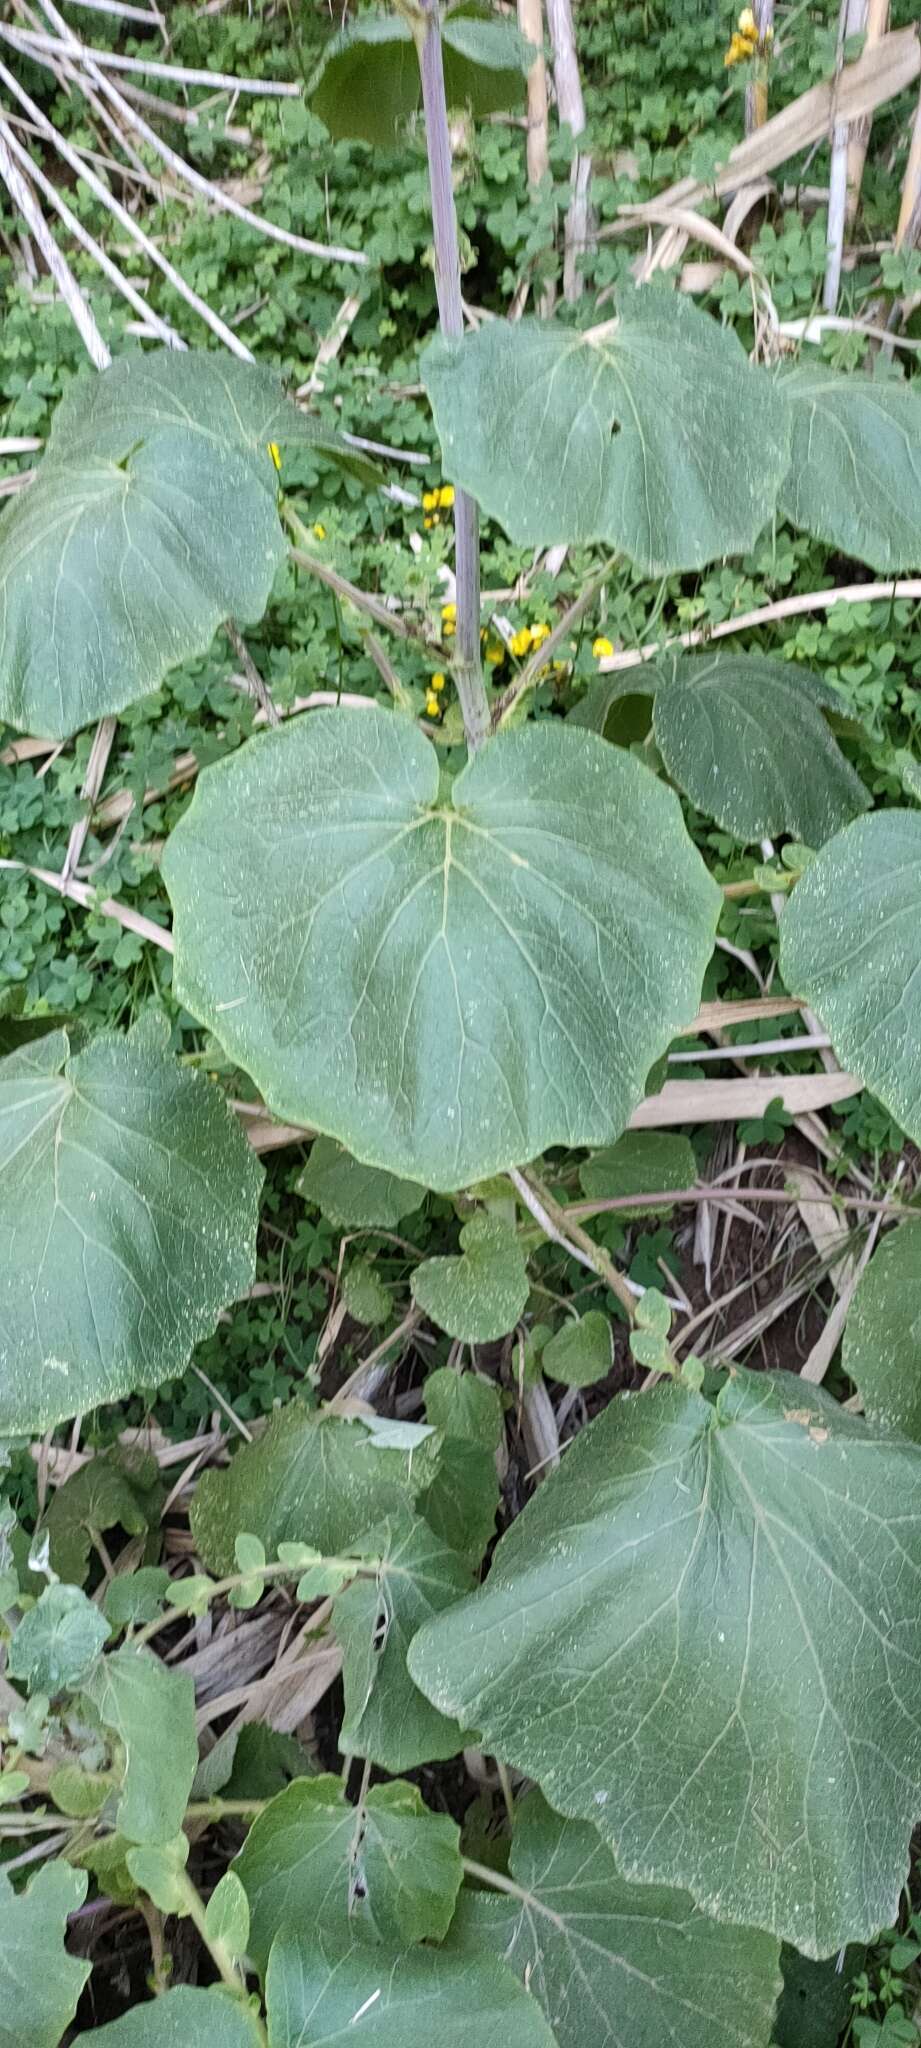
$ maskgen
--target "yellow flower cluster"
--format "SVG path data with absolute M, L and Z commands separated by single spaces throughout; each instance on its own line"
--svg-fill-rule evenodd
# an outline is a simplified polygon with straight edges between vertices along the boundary
M 753 11 L 749 6 L 740 13 L 736 30 L 732 34 L 729 47 L 724 56 L 724 66 L 729 67 L 747 60 L 753 56 L 759 45 L 759 34 Z M 763 46 L 771 42 L 774 30 L 767 28 L 761 41 Z
M 441 695 L 446 686 L 446 676 L 444 672 L 438 671 L 430 679 L 426 699 L 425 709 L 428 716 L 433 717 L 439 716 L 442 710 Z
M 614 646 L 610 639 L 604 636 L 599 636 L 594 641 L 592 647 L 593 656 L 599 660 L 614 654 Z
M 523 626 L 513 635 L 509 643 L 509 650 L 515 658 L 521 659 L 540 647 L 550 635 L 551 629 L 549 625 L 542 622 L 533 627 Z
M 440 524 L 440 511 L 452 509 L 455 501 L 455 488 L 450 484 L 424 493 L 422 501 L 424 516 L 423 522 L 424 528 L 428 530 Z

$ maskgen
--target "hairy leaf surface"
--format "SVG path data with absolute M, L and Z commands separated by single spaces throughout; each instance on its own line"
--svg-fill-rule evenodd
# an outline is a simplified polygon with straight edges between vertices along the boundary
M 479 1733 L 483 1746 L 537 1779 L 558 1810 L 594 1821 L 630 1879 L 681 1886 L 709 1913 L 783 1934 L 808 1954 L 825 1954 L 892 1921 L 906 1872 L 910 1826 L 921 1809 L 921 1718 L 917 1698 L 921 1632 L 921 1450 L 885 1437 L 794 1376 L 736 1373 L 714 1405 L 678 1384 L 615 1402 L 585 1430 L 500 1543 L 486 1587 L 425 1628 L 410 1647 L 409 1672 L 436 1703 Z
M 0 1062 L 0 1433 L 32 1432 L 159 1382 L 185 1367 L 195 1342 L 214 1331 L 220 1310 L 252 1284 L 262 1172 L 219 1089 L 173 1060 L 160 1019 L 141 1020 L 127 1035 L 104 1034 L 79 1053 L 71 1053 L 67 1033 L 58 1031 Z
M 435 1256 L 416 1266 L 411 1278 L 411 1291 L 416 1304 L 450 1336 L 472 1344 L 494 1341 L 512 1329 L 526 1304 L 529 1290 L 526 1261 L 514 1230 L 501 1219 L 482 1211 L 473 1216 L 460 1232 L 461 1255 Z
M 365 1757 L 392 1774 L 459 1753 L 464 1735 L 454 1720 L 441 1714 L 412 1682 L 405 1665 L 409 1642 L 424 1623 L 463 1597 L 471 1588 L 471 1572 L 458 1555 L 418 1516 L 406 1509 L 367 1534 L 360 1547 L 383 1561 L 376 1575 L 356 1577 L 335 1600 L 332 1619 L 334 1632 L 343 1650 L 344 1714 L 338 1742 L 343 1753 Z
M 921 1442 L 921 1220 L 901 1225 L 884 1238 L 860 1278 L 847 1317 L 843 1347 L 843 1366 L 860 1392 L 868 1416 L 885 1427 Z
M 23 1891 L 15 1892 L 10 1878 L 0 1868 L 0 2048 L 56 2048 L 71 2021 L 90 1971 L 90 1963 L 66 1954 L 64 1943 L 68 1915 L 80 1908 L 87 1891 L 87 1875 L 57 1860 L 40 1868 Z
M 471 1958 L 433 1949 L 379 1950 L 362 1942 L 311 1936 L 306 1931 L 279 1934 L 271 1952 L 267 1981 L 269 2048 L 352 2048 L 356 2038 L 371 2048 L 487 2048 L 555 2048 L 554 2040 L 540 2007 L 499 1960 L 486 1954 Z
M 285 730 L 260 736 L 200 777 L 192 804 L 168 844 L 162 869 L 174 905 L 178 995 L 256 1079 L 273 1111 L 327 1131 L 368 1163 L 449 1191 L 536 1156 L 550 1144 L 607 1143 L 619 1134 L 639 1098 L 651 1063 L 695 1012 L 721 898 L 686 833 L 677 800 L 641 765 L 585 732 L 543 725 L 499 735 L 457 776 L 450 802 L 440 800 L 436 750 L 409 723 L 385 711 L 319 710 Z
M 125 1647 L 102 1658 L 82 1687 L 104 1725 L 117 1736 L 124 1750 L 124 1779 L 116 1817 L 119 1830 L 131 1843 L 154 1844 L 169 1842 L 180 1833 L 198 1759 L 194 1686 L 189 1674 L 173 1670 L 147 1650 Z
M 780 495 L 780 510 L 793 524 L 882 573 L 905 571 L 921 567 L 921 398 L 910 382 L 836 372 L 824 363 L 785 371 L 779 385 L 790 407 L 793 424 L 792 461 Z

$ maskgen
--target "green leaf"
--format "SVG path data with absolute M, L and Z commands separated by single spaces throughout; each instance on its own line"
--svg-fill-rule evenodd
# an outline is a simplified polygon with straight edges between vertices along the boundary
M 332 40 L 307 87 L 308 104 L 336 140 L 360 140 L 380 149 L 394 146 L 407 122 L 422 102 L 419 64 L 409 24 L 395 17 L 366 14 Z M 507 20 L 489 16 L 488 8 L 467 7 L 447 13 L 442 30 L 445 88 L 449 107 L 469 107 L 477 118 L 518 105 L 524 98 L 524 77 L 534 59 L 534 49 Z
M 40 1868 L 24 1891 L 15 1892 L 7 1874 L 0 1868 L 0 2048 L 56 2048 L 73 2018 L 82 1990 L 90 1974 L 90 1963 L 66 1954 L 64 1943 L 68 1914 L 77 1910 L 86 1897 L 87 1876 L 56 1860 Z
M 482 1944 L 495 1949 L 539 2000 L 560 2048 L 662 2048 L 767 2048 L 780 1979 L 778 1942 L 762 1932 L 723 1925 L 697 1910 L 685 1892 L 630 1883 L 620 1875 L 611 1852 L 589 1823 L 567 1821 L 551 1811 L 537 1791 L 517 1804 L 510 1868 L 521 1897 L 464 1891 L 452 1936 L 468 1954 Z
M 82 1052 L 71 1054 L 67 1034 L 60 1031 L 0 1063 L 0 1227 L 5 1253 L 0 1279 L 0 1434 L 35 1433 L 76 1414 L 158 1383 L 184 1368 L 196 1342 L 213 1332 L 221 1309 L 251 1286 L 262 1171 L 220 1090 L 171 1058 L 163 1020 L 151 1015 L 125 1035 L 103 1034 Z
M 361 1942 L 321 1934 L 313 1938 L 305 1931 L 280 1933 L 273 1946 L 267 1976 L 269 2048 L 351 2048 L 358 2023 L 362 2048 L 379 2048 L 461 2048 L 556 2048 L 540 2007 L 498 1959 L 484 1954 L 473 1958 L 421 1947 L 380 1950 Z
M 434 1533 L 472 1568 L 478 1566 L 494 1534 L 500 1491 L 494 1455 L 477 1444 L 455 1436 L 448 1436 L 442 1444 L 435 1476 L 418 1498 L 417 1506 Z
M 611 1326 L 607 1317 L 598 1311 L 588 1311 L 585 1315 L 568 1320 L 543 1348 L 541 1359 L 542 1368 L 552 1379 L 574 1387 L 585 1387 L 595 1384 L 609 1373 L 613 1362 L 613 1344 Z
M 371 1525 L 408 1502 L 432 1476 L 434 1451 L 424 1442 L 407 1450 L 379 1446 L 364 1420 L 317 1414 L 298 1401 L 272 1415 L 262 1436 L 238 1452 L 227 1470 L 203 1473 L 192 1504 L 191 1522 L 196 1548 L 210 1569 L 222 1576 L 235 1570 L 234 1540 L 240 1529 L 258 1535 L 269 1555 L 275 1555 L 281 1543 L 307 1542 L 323 1555 L 347 1555 L 350 1543 Z
M 112 1779 L 108 1773 L 91 1771 L 74 1764 L 61 1764 L 52 1773 L 48 1782 L 49 1796 L 57 1809 L 69 1817 L 83 1819 L 94 1816 L 100 1812 L 112 1789 Z
M 96 1660 L 111 1631 L 98 1608 L 75 1586 L 55 1584 L 47 1586 L 36 1603 L 18 1623 L 9 1646 L 7 1662 L 10 1676 L 26 1681 L 31 1692 L 42 1691 L 50 1696 L 78 1684 Z
M 162 868 L 175 913 L 176 994 L 252 1075 L 276 1114 L 329 1131 L 370 1163 L 447 1191 L 539 1155 L 548 1145 L 605 1143 L 618 1135 L 641 1095 L 649 1066 L 695 1012 L 722 898 L 685 831 L 678 800 L 633 758 L 558 723 L 509 731 L 494 738 L 456 778 L 450 803 L 440 802 L 437 752 L 411 724 L 382 709 L 329 709 L 262 736 L 200 776 L 192 803 L 167 845 Z
M 910 1137 L 921 1143 L 921 813 L 890 808 L 854 822 L 824 846 L 797 883 L 780 921 L 780 967 L 787 989 L 815 1008 L 843 1064 L 876 1094 Z
M 839 749 L 823 712 L 840 706 L 840 697 L 816 675 L 799 665 L 756 655 L 717 653 L 701 656 L 678 656 L 659 664 L 653 721 L 655 738 L 667 771 L 699 810 L 747 845 L 769 836 L 792 835 L 817 849 L 871 802 L 859 777 Z
M 483 1343 L 499 1338 L 513 1328 L 525 1306 L 529 1291 L 526 1261 L 513 1229 L 502 1220 L 479 1210 L 460 1232 L 461 1256 L 433 1257 L 416 1266 L 411 1279 L 411 1292 L 418 1307 L 451 1337 L 473 1343 Z
M 160 1844 L 171 1841 L 180 1832 L 198 1759 L 193 1681 L 186 1673 L 171 1670 L 147 1650 L 124 1647 L 103 1658 L 82 1688 L 105 1726 L 116 1735 L 124 1750 L 124 1777 L 117 1815 L 118 1830 L 133 1844 Z
M 126 1864 L 131 1877 L 162 1913 L 188 1915 L 190 1896 L 185 1871 L 190 1845 L 186 1835 L 181 1833 L 171 1840 L 160 1845 L 147 1845 L 129 1849 L 126 1855 Z
M 652 721 L 652 700 L 656 684 L 657 672 L 650 662 L 634 667 L 626 674 L 603 673 L 592 681 L 567 716 L 567 722 L 594 732 L 612 743 L 627 747 L 646 740 Z
M 391 1293 L 368 1260 L 357 1259 L 349 1267 L 342 1277 L 342 1300 L 350 1316 L 357 1321 L 368 1326 L 384 1324 L 391 1314 L 393 1302 Z
M 428 1812 L 416 1787 L 403 1783 L 372 1787 L 360 1812 L 346 1801 L 341 1779 L 328 1775 L 292 1783 L 257 1817 L 232 1867 L 245 1888 L 251 1912 L 249 1952 L 260 1973 L 264 1974 L 275 1933 L 285 1927 L 313 1927 L 334 1937 L 352 1930 L 375 1942 L 441 1940 L 448 1930 L 462 1878 L 458 1828 L 448 1816 Z
M 864 1951 L 857 1947 L 847 1951 L 844 1958 L 836 1957 L 819 1962 L 802 1956 L 792 1947 L 785 1945 L 781 1949 L 782 1992 L 778 2004 L 772 2040 L 776 2048 L 837 2048 L 851 2016 L 850 1980 L 862 1963 Z
M 421 1518 L 406 1511 L 366 1534 L 361 1547 L 384 1561 L 375 1576 L 357 1576 L 334 1601 L 332 1624 L 343 1651 L 344 1715 L 338 1743 L 343 1753 L 364 1756 L 392 1774 L 457 1754 L 464 1736 L 454 1720 L 441 1715 L 411 1681 L 406 1668 L 407 1650 L 414 1634 L 430 1619 L 470 1592 L 471 1574 L 466 1565 Z
M 0 718 L 33 733 L 62 740 L 101 715 L 114 714 L 159 684 L 170 666 L 206 652 L 220 623 L 230 615 L 249 621 L 261 618 L 286 549 L 276 510 L 277 478 L 267 445 L 271 440 L 323 441 L 315 425 L 285 400 L 278 379 L 266 369 L 216 352 L 161 352 L 120 357 L 108 370 L 77 377 L 58 407 L 42 463 L 32 487 L 11 501 L 0 523 Z
M 482 1745 L 538 1781 L 556 1809 L 594 1822 L 630 1880 L 678 1885 L 714 1916 L 769 1929 L 818 1956 L 891 1923 L 905 1877 L 911 1824 L 921 1807 L 921 1725 L 913 1707 L 921 1624 L 915 1584 L 921 1567 L 921 1450 L 879 1433 L 794 1376 L 739 1372 L 725 1384 L 716 1404 L 675 1383 L 613 1404 L 583 1431 L 498 1546 L 486 1587 L 425 1628 L 410 1647 L 409 1673 L 441 1709 L 478 1731 Z M 868 1760 L 873 1769 L 873 1798 L 865 1798 Z
M 444 1366 L 428 1374 L 423 1387 L 423 1399 L 427 1419 L 446 1438 L 462 1438 L 492 1455 L 498 1448 L 503 1435 L 504 1417 L 502 1395 L 497 1385 L 474 1371 L 462 1371 Z
M 296 1182 L 296 1190 L 337 1228 L 346 1230 L 376 1227 L 395 1230 L 403 1218 L 419 1208 L 426 1192 L 419 1184 L 361 1164 L 332 1139 L 321 1137 L 314 1141 L 307 1164 Z
M 870 1420 L 921 1443 L 921 1223 L 906 1222 L 885 1237 L 859 1279 L 845 1325 L 842 1359 L 845 1371 L 857 1387 Z
M 135 2007 L 117 2021 L 77 2036 L 73 2048 L 260 2048 L 265 2038 L 256 2015 L 240 2000 L 219 1989 L 202 1990 L 181 1985 L 147 2003 Z
M 433 407 L 446 475 L 470 492 L 519 546 L 604 541 L 650 575 L 697 568 L 718 556 L 749 550 L 770 517 L 790 458 L 787 403 L 775 383 L 750 367 L 739 340 L 676 292 L 649 286 L 621 294 L 615 319 L 583 334 L 539 320 L 491 320 L 461 341 L 433 340 L 422 357 L 421 372 Z M 739 460 L 754 412 L 758 420 L 758 461 Z
M 780 494 L 780 514 L 815 537 L 882 573 L 916 569 L 921 565 L 921 399 L 911 384 L 891 379 L 839 373 L 820 363 L 784 372 L 779 386 L 789 405 L 793 423 L 792 460 Z
M 680 1134 L 671 1132 L 626 1132 L 614 1146 L 595 1153 L 580 1166 L 579 1176 L 582 1189 L 587 1199 L 600 1201 L 679 1190 L 694 1186 L 698 1177 L 696 1157 L 690 1141 Z M 637 1209 L 627 1208 L 618 1213 L 625 1222 L 637 1217 L 670 1213 L 670 1205 L 664 1202 L 659 1212 L 640 1205 Z
M 250 1914 L 248 1897 L 241 1881 L 235 1871 L 228 1869 L 218 1883 L 208 1902 L 205 1918 L 205 1932 L 210 1943 L 220 1943 L 235 1958 L 241 1958 L 247 1953 L 250 1930 Z
M 131 1623 L 146 1623 L 156 1618 L 161 1611 L 164 1597 L 170 1583 L 169 1575 L 164 1568 L 156 1566 L 143 1566 L 134 1572 L 118 1574 L 107 1587 L 104 1604 L 106 1617 L 114 1628 L 122 1628 Z
M 117 1445 L 91 1458 L 55 1490 L 43 1526 L 50 1540 L 50 1563 L 55 1572 L 70 1583 L 83 1585 L 88 1575 L 93 1538 L 119 1526 L 129 1535 L 144 1535 L 153 1530 L 158 1544 L 160 1513 L 165 1493 L 154 1458 L 130 1453 Z

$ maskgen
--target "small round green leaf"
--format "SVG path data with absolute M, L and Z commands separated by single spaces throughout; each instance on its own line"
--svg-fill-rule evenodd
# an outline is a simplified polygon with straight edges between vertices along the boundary
M 871 803 L 868 793 L 837 745 L 823 712 L 838 707 L 840 699 L 818 676 L 796 664 L 754 655 L 718 653 L 701 657 L 681 656 L 659 663 L 653 718 L 655 738 L 667 771 L 698 809 L 746 844 L 777 835 L 793 835 L 815 849 Z
M 36 1603 L 20 1620 L 9 1646 L 7 1664 L 11 1676 L 27 1682 L 31 1692 L 40 1691 L 52 1696 L 79 1683 L 95 1662 L 111 1631 L 108 1623 L 97 1608 L 78 1587 L 58 1584 L 47 1586 Z
M 362 1164 L 329 1137 L 318 1137 L 312 1146 L 309 1159 L 296 1184 L 297 1191 L 337 1228 L 349 1230 L 377 1227 L 395 1231 L 403 1217 L 419 1209 L 426 1190 L 417 1183 Z
M 243 1957 L 247 1952 L 250 1929 L 250 1914 L 248 1898 L 242 1883 L 235 1871 L 227 1870 L 219 1881 L 208 1902 L 205 1919 L 205 1931 L 209 1941 L 220 1943 L 234 1957 Z
M 511 1330 L 524 1309 L 529 1289 L 525 1259 L 514 1231 L 501 1220 L 479 1211 L 460 1232 L 462 1255 L 426 1259 L 412 1272 L 411 1289 L 416 1304 L 449 1335 L 473 1343 L 490 1342 Z
M 686 833 L 677 799 L 639 763 L 587 733 L 553 723 L 509 731 L 490 741 L 456 779 L 450 801 L 440 800 L 437 752 L 412 725 L 387 711 L 330 709 L 263 736 L 200 776 L 192 804 L 167 845 L 162 868 L 174 907 L 177 994 L 254 1077 L 276 1114 L 330 1132 L 368 1163 L 449 1191 L 541 1154 L 550 1144 L 610 1143 L 627 1123 L 654 1060 L 695 1013 L 722 898 Z
M 433 340 L 420 364 L 434 412 L 446 472 L 522 547 L 603 540 L 650 575 L 695 568 L 719 556 L 750 549 L 772 512 L 789 460 L 788 407 L 775 381 L 751 367 L 735 334 L 692 306 L 679 292 L 651 286 L 621 295 L 615 319 L 583 334 L 539 320 L 490 320 L 461 341 Z M 758 460 L 739 459 L 754 416 L 758 423 Z
M 921 1143 L 921 813 L 893 808 L 856 821 L 824 846 L 796 884 L 780 922 L 780 967 L 787 988 L 815 1009 L 844 1065 L 875 1093 L 912 1139 Z
M 882 573 L 897 573 L 921 567 L 921 400 L 913 384 L 890 377 L 841 374 L 821 362 L 783 372 L 779 387 L 788 402 L 793 423 L 792 460 L 780 494 L 780 513 L 800 528 Z
M 173 1060 L 161 1018 L 143 1018 L 127 1035 L 105 1034 L 74 1055 L 65 1032 L 56 1032 L 0 1063 L 0 1433 L 34 1432 L 144 1387 L 153 1387 L 185 1367 L 195 1343 L 213 1332 L 221 1309 L 251 1286 L 262 1171 L 219 1089 Z
M 848 1313 L 843 1344 L 843 1365 L 861 1394 L 867 1416 L 889 1429 L 921 1442 L 921 1219 L 904 1223 L 884 1238 L 860 1278 Z
M 585 1387 L 596 1383 L 609 1373 L 614 1358 L 611 1327 L 607 1317 L 598 1311 L 589 1311 L 583 1316 L 569 1320 L 545 1345 L 541 1358 L 542 1368 L 552 1379 L 574 1387 Z
M 423 1397 L 427 1421 L 447 1438 L 461 1438 L 492 1454 L 498 1449 L 503 1433 L 503 1402 L 500 1390 L 493 1380 L 487 1379 L 474 1371 L 459 1371 L 452 1367 L 441 1367 L 430 1373 L 424 1382 Z

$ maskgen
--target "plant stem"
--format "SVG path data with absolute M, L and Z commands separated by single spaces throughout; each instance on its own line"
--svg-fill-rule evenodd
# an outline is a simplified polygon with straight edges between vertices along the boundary
M 507 1175 L 525 1205 L 548 1237 L 584 1266 L 595 1272 L 619 1301 L 631 1326 L 635 1322 L 636 1304 L 626 1280 L 618 1271 L 606 1252 L 557 1204 L 547 1188 L 532 1174 L 513 1169 Z
M 459 250 L 439 18 L 437 0 L 422 0 L 423 22 L 415 24 L 423 94 L 433 226 L 435 280 L 441 330 L 446 340 L 459 341 L 464 334 Z M 457 489 L 454 508 L 456 599 L 457 606 L 454 675 L 470 753 L 475 752 L 490 734 L 490 712 L 482 674 L 480 651 L 480 578 L 478 512 L 474 499 Z

